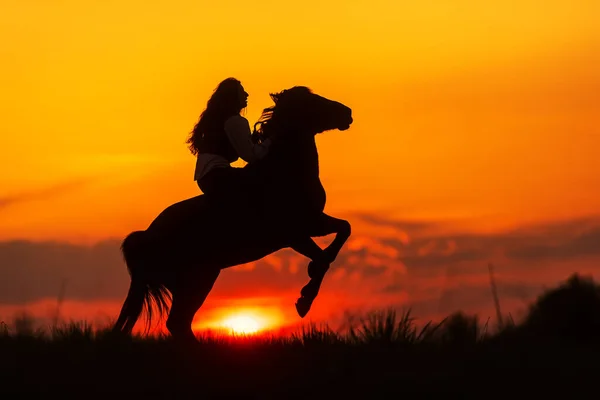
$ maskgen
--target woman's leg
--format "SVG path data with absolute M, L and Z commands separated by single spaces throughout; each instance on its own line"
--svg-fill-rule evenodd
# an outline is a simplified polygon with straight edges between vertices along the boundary
M 198 186 L 203 193 L 209 195 L 216 195 L 220 190 L 219 186 L 221 186 L 220 182 L 224 174 L 223 171 L 226 168 L 214 168 L 197 181 Z
M 228 205 L 235 205 L 239 208 L 241 204 L 251 204 L 251 196 L 256 193 L 253 193 L 252 184 L 246 173 L 241 168 L 227 167 L 216 168 L 207 173 L 204 177 L 197 181 L 198 186 L 203 193 L 208 195 L 212 198 L 217 199 L 220 203 L 224 203 Z

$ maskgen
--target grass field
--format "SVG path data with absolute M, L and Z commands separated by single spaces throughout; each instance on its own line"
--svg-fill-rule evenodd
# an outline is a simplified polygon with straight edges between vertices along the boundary
M 442 321 L 417 328 L 408 312 L 382 311 L 366 315 L 343 332 L 335 332 L 325 326 L 310 326 L 286 337 L 262 336 L 234 337 L 204 334 L 197 345 L 179 345 L 164 337 L 119 337 L 83 324 L 69 324 L 36 332 L 25 320 L 0 326 L 0 398 L 162 398 L 317 399 L 426 398 L 438 395 L 470 398 L 579 397 L 596 397 L 600 367 L 600 288 L 591 280 L 574 275 L 566 282 L 542 295 L 533 303 L 525 320 L 517 325 L 510 323 L 500 328 L 458 312 Z

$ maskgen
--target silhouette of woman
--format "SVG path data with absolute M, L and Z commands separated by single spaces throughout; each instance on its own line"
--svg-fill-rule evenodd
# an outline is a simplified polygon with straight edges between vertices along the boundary
M 230 200 L 233 196 L 248 188 L 249 183 L 247 175 L 242 168 L 236 168 L 229 165 L 240 158 L 250 164 L 265 156 L 271 143 L 271 139 L 265 139 L 261 144 L 253 142 L 249 122 L 240 113 L 247 105 L 248 94 L 244 89 L 240 81 L 231 77 L 222 81 L 217 87 L 212 95 L 187 141 L 190 150 L 197 158 L 194 178 L 202 192 L 211 196 L 217 195 L 224 200 Z

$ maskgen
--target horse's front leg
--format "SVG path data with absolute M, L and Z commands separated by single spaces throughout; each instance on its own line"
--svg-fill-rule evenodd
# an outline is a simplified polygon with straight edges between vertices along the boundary
M 312 225 L 309 234 L 312 237 L 326 236 L 335 232 L 336 235 L 332 243 L 323 250 L 318 259 L 310 257 L 314 262 L 310 263 L 308 269 L 308 273 L 311 278 L 320 272 L 325 273 L 329 266 L 337 257 L 343 246 L 351 235 L 351 226 L 348 221 L 332 217 L 323 213 L 318 219 L 316 224 Z
M 351 226 L 349 222 L 345 220 L 332 217 L 324 213 L 319 217 L 319 222 L 315 228 L 315 231 L 310 233 L 311 236 L 325 236 L 333 233 L 337 234 L 331 244 L 323 250 L 324 256 L 327 262 L 332 263 L 337 257 L 343 246 L 351 235 Z
M 322 282 L 331 262 L 335 260 L 341 249 L 351 234 L 351 227 L 348 221 L 342 220 L 323 214 L 319 218 L 316 224 L 312 225 L 309 234 L 310 237 L 317 236 L 325 236 L 332 233 L 336 233 L 336 236 L 331 244 L 326 249 L 322 250 L 318 260 L 312 259 L 308 267 L 308 272 L 310 279 L 309 283 L 304 286 L 301 291 L 301 295 L 296 304 L 296 308 L 299 315 L 303 317 L 308 313 L 314 300 L 317 296 Z M 314 245 L 313 247 L 305 240 L 302 241 L 302 246 L 311 247 L 316 254 L 315 246 L 320 249 L 312 239 L 308 238 Z
M 302 236 L 304 237 L 299 237 L 292 241 L 290 246 L 293 250 L 302 255 L 310 259 L 314 262 L 321 263 L 329 263 L 327 254 L 316 244 L 310 236 Z
M 316 268 L 327 269 L 329 265 L 336 259 L 341 249 L 351 234 L 351 226 L 348 221 L 332 217 L 323 213 L 310 228 L 308 235 L 293 240 L 290 247 L 297 252 L 312 260 L 309 266 L 308 273 L 311 278 Z M 325 236 L 334 233 L 337 235 L 329 246 L 322 250 L 310 237 L 314 237 Z

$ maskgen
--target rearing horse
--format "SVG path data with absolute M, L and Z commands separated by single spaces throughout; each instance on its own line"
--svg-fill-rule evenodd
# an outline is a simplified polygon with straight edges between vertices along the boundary
M 327 196 L 319 178 L 318 156 L 315 135 L 332 129 L 347 130 L 353 121 L 350 107 L 315 94 L 306 87 L 298 86 L 270 95 L 276 105 L 264 110 L 259 123 L 259 138 L 269 137 L 272 141 L 269 153 L 261 160 L 243 168 L 258 188 L 254 197 L 255 201 L 246 203 L 245 214 L 237 213 L 207 196 L 201 195 L 173 204 L 161 212 L 145 231 L 131 232 L 120 246 L 131 278 L 130 288 L 113 330 L 130 334 L 144 307 L 147 313 L 147 327 L 151 324 L 153 304 L 161 316 L 168 308 L 167 300 L 172 300 L 166 324 L 168 330 L 175 339 L 195 339 L 191 326 L 194 315 L 206 299 L 222 269 L 258 260 L 281 249 L 289 247 L 312 260 L 308 266 L 309 282 L 302 290 L 296 306 L 299 315 L 304 318 L 318 292 L 324 275 L 350 235 L 350 222 L 323 214 Z M 332 234 L 336 234 L 332 243 L 323 250 L 310 238 Z

